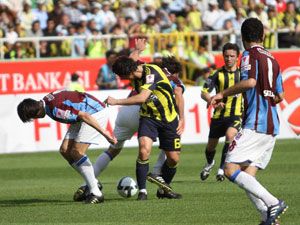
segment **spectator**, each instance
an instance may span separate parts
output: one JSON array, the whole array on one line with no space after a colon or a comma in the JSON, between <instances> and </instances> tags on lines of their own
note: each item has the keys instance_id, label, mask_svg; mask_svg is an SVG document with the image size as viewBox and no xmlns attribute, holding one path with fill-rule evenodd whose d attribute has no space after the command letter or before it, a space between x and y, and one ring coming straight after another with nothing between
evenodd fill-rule
<instances>
[{"instance_id":1,"label":"spectator","mask_svg":"<svg viewBox=\"0 0 300 225\"><path fill-rule=\"evenodd\" d=\"M25 30L28 33L31 28L31 26L35 18L35 16L32 11L31 9L31 5L32 5L31 1L27 0L28 1L24 1L23 6L23 11L20 13L19 18L20 22L21 20L21 25Z\"/></svg>"},{"instance_id":2,"label":"spectator","mask_svg":"<svg viewBox=\"0 0 300 225\"><path fill-rule=\"evenodd\" d=\"M14 23L10 23L9 25L8 23L8 29L6 33L6 35L5 35L8 40L8 43L13 44L15 43L18 37L18 35L16 31L15 32L15 28L13 24Z\"/></svg>"},{"instance_id":3,"label":"spectator","mask_svg":"<svg viewBox=\"0 0 300 225\"><path fill-rule=\"evenodd\" d=\"M47 25L48 14L47 13L44 9L45 5L45 0L37 0L36 3L37 4L37 8L32 10L32 12L34 16L34 20L38 20L40 24L40 28L43 29L45 29Z\"/></svg>"},{"instance_id":4,"label":"spectator","mask_svg":"<svg viewBox=\"0 0 300 225\"><path fill-rule=\"evenodd\" d=\"M145 6L140 8L141 21L144 22L145 22L148 17L151 16L155 17L156 15L156 9L155 2L151 0L146 0L144 4L144 5Z\"/></svg>"},{"instance_id":5,"label":"spectator","mask_svg":"<svg viewBox=\"0 0 300 225\"><path fill-rule=\"evenodd\" d=\"M221 11L219 9L218 5L218 1L216 0L209 0L208 5L209 5L209 9L203 12L202 19L205 31L206 30L214 30L214 26L215 24L219 19L221 15Z\"/></svg>"},{"instance_id":6,"label":"spectator","mask_svg":"<svg viewBox=\"0 0 300 225\"><path fill-rule=\"evenodd\" d=\"M116 89L118 88L118 84L116 75L112 70L112 66L115 61L117 57L117 53L111 50L110 50L106 52L106 58L107 62L100 68L96 82L97 85L99 90L112 89Z\"/></svg>"},{"instance_id":7,"label":"spectator","mask_svg":"<svg viewBox=\"0 0 300 225\"><path fill-rule=\"evenodd\" d=\"M264 7L265 7L263 3L261 3L257 4L254 8L254 11L251 11L248 16L251 17L256 18L260 20L264 26L265 27L269 26L268 25L268 16L266 12L264 11Z\"/></svg>"},{"instance_id":8,"label":"spectator","mask_svg":"<svg viewBox=\"0 0 300 225\"><path fill-rule=\"evenodd\" d=\"M41 37L43 36L43 32L40 25L40 21L38 20L37 20L32 23L32 27L31 30L28 31L27 36L30 37Z\"/></svg>"},{"instance_id":9,"label":"spectator","mask_svg":"<svg viewBox=\"0 0 300 225\"><path fill-rule=\"evenodd\" d=\"M140 13L137 8L137 0L124 0L124 7L122 7L121 14L125 16L125 18L130 16L134 23L139 23L140 21Z\"/></svg>"},{"instance_id":10,"label":"spectator","mask_svg":"<svg viewBox=\"0 0 300 225\"><path fill-rule=\"evenodd\" d=\"M114 14L110 9L110 5L111 6L109 1L104 1L102 4L103 15L104 25L104 33L108 33L111 28L115 25L117 20Z\"/></svg>"},{"instance_id":11,"label":"spectator","mask_svg":"<svg viewBox=\"0 0 300 225\"><path fill-rule=\"evenodd\" d=\"M112 49L117 52L118 52L125 48L128 48L128 43L127 38L112 38L111 41L111 49ZM125 33L121 26L118 24L116 24L112 29L112 34L115 35L125 35Z\"/></svg>"},{"instance_id":12,"label":"spectator","mask_svg":"<svg viewBox=\"0 0 300 225\"><path fill-rule=\"evenodd\" d=\"M87 43L87 54L89 57L96 58L104 57L105 49L106 49L106 45L103 39L98 39L93 37L89 39ZM100 32L96 29L93 29L92 31L92 35L94 36L98 36L99 37Z\"/></svg>"},{"instance_id":13,"label":"spectator","mask_svg":"<svg viewBox=\"0 0 300 225\"><path fill-rule=\"evenodd\" d=\"M223 10L220 10L221 14L219 18L215 23L213 27L214 27L215 30L222 30L224 28L225 24L226 21L231 20L235 18L236 18L236 13L233 7L230 0L224 0L223 5Z\"/></svg>"},{"instance_id":14,"label":"spectator","mask_svg":"<svg viewBox=\"0 0 300 225\"><path fill-rule=\"evenodd\" d=\"M73 73L71 76L71 81L68 86L67 89L71 91L85 92L84 86L80 83L79 79L79 75L77 73Z\"/></svg>"},{"instance_id":15,"label":"spectator","mask_svg":"<svg viewBox=\"0 0 300 225\"><path fill-rule=\"evenodd\" d=\"M68 31L68 27L71 25L69 16L67 14L63 14L61 18L60 24L58 26L57 24L56 30L57 34L61 36L67 36L69 34Z\"/></svg>"},{"instance_id":16,"label":"spectator","mask_svg":"<svg viewBox=\"0 0 300 225\"><path fill-rule=\"evenodd\" d=\"M72 24L77 25L79 24L81 15L83 15L81 11L80 11L78 7L78 2L79 4L78 0L70 0L71 2L69 6L64 8L63 12L68 15Z\"/></svg>"},{"instance_id":17,"label":"spectator","mask_svg":"<svg viewBox=\"0 0 300 225\"><path fill-rule=\"evenodd\" d=\"M87 13L87 17L89 21L94 20L94 21L96 25L94 28L100 31L104 28L104 15L102 9L101 11L102 7L101 4L97 2L93 2L91 8L91 12L89 12Z\"/></svg>"},{"instance_id":18,"label":"spectator","mask_svg":"<svg viewBox=\"0 0 300 225\"><path fill-rule=\"evenodd\" d=\"M198 31L202 30L201 12L198 10L197 5L197 0L189 0L188 2L190 9L187 15L187 21L189 25L193 31Z\"/></svg>"},{"instance_id":19,"label":"spectator","mask_svg":"<svg viewBox=\"0 0 300 225\"><path fill-rule=\"evenodd\" d=\"M79 26L77 30L77 31L76 35L81 37L75 38L74 38L72 47L72 51L71 56L74 57L84 57L85 55L86 44L85 37L84 28L83 26Z\"/></svg>"}]
</instances>

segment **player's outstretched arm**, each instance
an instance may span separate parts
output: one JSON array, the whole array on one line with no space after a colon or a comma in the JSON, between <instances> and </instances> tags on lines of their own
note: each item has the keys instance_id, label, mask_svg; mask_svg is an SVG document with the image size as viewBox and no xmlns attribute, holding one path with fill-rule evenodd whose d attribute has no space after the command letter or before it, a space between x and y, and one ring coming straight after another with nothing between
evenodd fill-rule
<instances>
[{"instance_id":1,"label":"player's outstretched arm","mask_svg":"<svg viewBox=\"0 0 300 225\"><path fill-rule=\"evenodd\" d=\"M151 94L151 91L149 90L144 89L138 94L125 99L116 99L110 96L105 100L105 103L109 105L138 105L144 103L148 99Z\"/></svg>"},{"instance_id":2,"label":"player's outstretched arm","mask_svg":"<svg viewBox=\"0 0 300 225\"><path fill-rule=\"evenodd\" d=\"M249 89L254 88L256 84L256 80L252 78L248 78L250 79L240 81L240 82L220 92L211 98L211 105L215 106L225 97L226 97L237 94L242 93L248 90Z\"/></svg>"},{"instance_id":3,"label":"player's outstretched arm","mask_svg":"<svg viewBox=\"0 0 300 225\"><path fill-rule=\"evenodd\" d=\"M100 126L96 119L89 114L85 112L79 111L78 116L80 119L95 129L105 137L109 143L114 144L118 143L117 142L117 139L113 136L105 129Z\"/></svg>"},{"instance_id":4,"label":"player's outstretched arm","mask_svg":"<svg viewBox=\"0 0 300 225\"><path fill-rule=\"evenodd\" d=\"M131 53L129 57L135 61L138 61L140 57L140 54L145 50L147 41L145 41L147 40L143 38L139 38L135 40L135 48L132 53Z\"/></svg>"}]
</instances>

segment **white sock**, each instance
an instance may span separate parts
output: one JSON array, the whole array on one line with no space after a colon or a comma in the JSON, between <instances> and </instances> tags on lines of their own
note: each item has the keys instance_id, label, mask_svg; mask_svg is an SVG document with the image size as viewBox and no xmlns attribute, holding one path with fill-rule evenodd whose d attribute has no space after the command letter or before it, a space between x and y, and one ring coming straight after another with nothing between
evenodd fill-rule
<instances>
[{"instance_id":1,"label":"white sock","mask_svg":"<svg viewBox=\"0 0 300 225\"><path fill-rule=\"evenodd\" d=\"M268 208L262 200L256 197L252 194L250 192L246 191L246 193L249 198L254 205L255 207L259 212L261 216L261 220L264 221L268 220L267 219L267 212Z\"/></svg>"},{"instance_id":2,"label":"white sock","mask_svg":"<svg viewBox=\"0 0 300 225\"><path fill-rule=\"evenodd\" d=\"M95 177L93 168L92 164L87 156L86 155L76 162L72 164L72 167L78 172L79 172L84 179L89 188L90 192L97 196L102 196L102 194L98 187L98 182L96 178Z\"/></svg>"},{"instance_id":3,"label":"white sock","mask_svg":"<svg viewBox=\"0 0 300 225\"><path fill-rule=\"evenodd\" d=\"M141 189L138 191L146 194L147 194L147 190L145 189Z\"/></svg>"},{"instance_id":4,"label":"white sock","mask_svg":"<svg viewBox=\"0 0 300 225\"><path fill-rule=\"evenodd\" d=\"M162 150L161 149L157 159L156 163L153 168L153 173L157 175L161 175L162 174L161 169L166 159L166 156L164 151Z\"/></svg>"},{"instance_id":5,"label":"white sock","mask_svg":"<svg viewBox=\"0 0 300 225\"><path fill-rule=\"evenodd\" d=\"M245 172L238 170L232 175L231 180L243 189L249 192L255 196L263 201L268 207L273 205L278 204L279 200L275 197L269 192L252 176Z\"/></svg>"},{"instance_id":6,"label":"white sock","mask_svg":"<svg viewBox=\"0 0 300 225\"><path fill-rule=\"evenodd\" d=\"M102 171L106 168L111 161L112 160L110 155L106 152L104 152L99 156L98 157L96 161L93 165L95 176L96 177L98 177Z\"/></svg>"}]
</instances>

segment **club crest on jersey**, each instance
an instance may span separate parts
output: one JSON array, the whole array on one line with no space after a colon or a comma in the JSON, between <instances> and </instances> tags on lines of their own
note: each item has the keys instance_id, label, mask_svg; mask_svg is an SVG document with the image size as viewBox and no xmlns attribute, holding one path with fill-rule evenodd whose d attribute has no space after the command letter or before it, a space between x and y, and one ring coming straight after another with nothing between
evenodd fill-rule
<instances>
[{"instance_id":1,"label":"club crest on jersey","mask_svg":"<svg viewBox=\"0 0 300 225\"><path fill-rule=\"evenodd\" d=\"M55 114L56 117L62 119L67 119L69 118L71 113L70 110L65 110L57 109L56 113Z\"/></svg>"},{"instance_id":2,"label":"club crest on jersey","mask_svg":"<svg viewBox=\"0 0 300 225\"><path fill-rule=\"evenodd\" d=\"M241 70L242 72L248 70L252 69L251 68L251 65L249 63L250 59L249 55L245 55L247 56L243 56L241 60Z\"/></svg>"},{"instance_id":3,"label":"club crest on jersey","mask_svg":"<svg viewBox=\"0 0 300 225\"><path fill-rule=\"evenodd\" d=\"M154 82L155 75L153 74L148 74L150 75L146 75L146 83L149 84L155 83Z\"/></svg>"}]
</instances>

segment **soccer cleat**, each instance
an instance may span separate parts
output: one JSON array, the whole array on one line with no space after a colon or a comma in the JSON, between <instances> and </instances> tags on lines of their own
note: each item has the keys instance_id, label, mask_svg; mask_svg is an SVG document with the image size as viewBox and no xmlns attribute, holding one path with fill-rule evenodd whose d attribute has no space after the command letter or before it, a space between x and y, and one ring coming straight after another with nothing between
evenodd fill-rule
<instances>
[{"instance_id":1,"label":"soccer cleat","mask_svg":"<svg viewBox=\"0 0 300 225\"><path fill-rule=\"evenodd\" d=\"M273 225L280 225L279 221L277 220L275 224ZM265 225L265 222L263 221L258 225Z\"/></svg>"},{"instance_id":2,"label":"soccer cleat","mask_svg":"<svg viewBox=\"0 0 300 225\"><path fill-rule=\"evenodd\" d=\"M208 177L210 173L210 172L212 169L215 163L215 160L213 160L211 164L208 163L205 165L200 173L200 177L202 181L206 180Z\"/></svg>"},{"instance_id":3,"label":"soccer cleat","mask_svg":"<svg viewBox=\"0 0 300 225\"><path fill-rule=\"evenodd\" d=\"M268 216L266 221L265 224L266 225L277 225L275 224L279 221L276 219L280 218L280 215L284 213L287 209L288 207L284 201L283 200L279 200L279 203L275 205L268 207L268 213L267 211Z\"/></svg>"},{"instance_id":4,"label":"soccer cleat","mask_svg":"<svg viewBox=\"0 0 300 225\"><path fill-rule=\"evenodd\" d=\"M98 204L104 202L104 197L103 195L99 196L97 196L92 193L86 196L86 198L85 203L90 204Z\"/></svg>"},{"instance_id":5,"label":"soccer cleat","mask_svg":"<svg viewBox=\"0 0 300 225\"><path fill-rule=\"evenodd\" d=\"M138 195L137 200L140 200L138 201L143 200L147 200L147 194L144 192L139 192Z\"/></svg>"},{"instance_id":6,"label":"soccer cleat","mask_svg":"<svg viewBox=\"0 0 300 225\"><path fill-rule=\"evenodd\" d=\"M87 196L89 193L89 189L87 185L83 186L82 186L77 189L73 196L73 200L76 201L82 201L86 200ZM103 188L103 186L98 180L98 187L101 192Z\"/></svg>"},{"instance_id":7,"label":"soccer cleat","mask_svg":"<svg viewBox=\"0 0 300 225\"><path fill-rule=\"evenodd\" d=\"M224 171L224 170L220 168L219 167L218 172L216 176L216 180L221 182L225 180Z\"/></svg>"},{"instance_id":8,"label":"soccer cleat","mask_svg":"<svg viewBox=\"0 0 300 225\"><path fill-rule=\"evenodd\" d=\"M170 191L172 191L172 189L164 180L161 176L150 173L148 173L147 178L148 181L157 185L162 189L167 192Z\"/></svg>"},{"instance_id":9,"label":"soccer cleat","mask_svg":"<svg viewBox=\"0 0 300 225\"><path fill-rule=\"evenodd\" d=\"M172 191L167 191L169 192L164 191L161 189L162 190L157 190L156 196L158 197L156 198L163 199L165 198L170 199L181 199L182 197L182 195L178 193L176 193Z\"/></svg>"}]
</instances>

